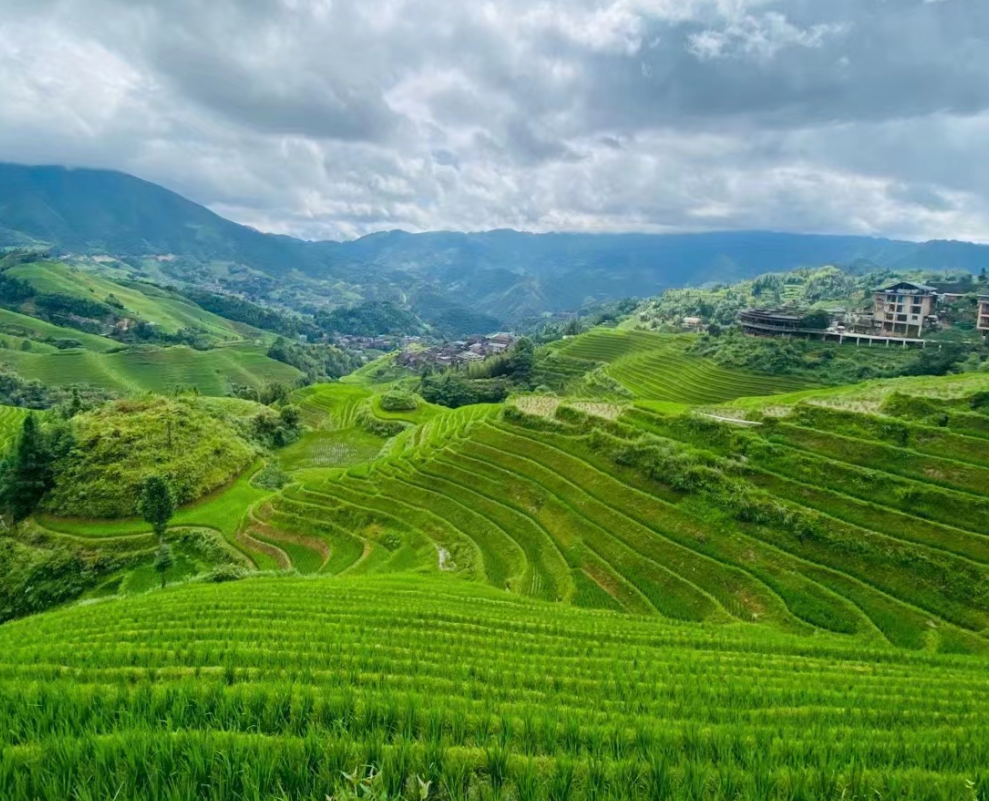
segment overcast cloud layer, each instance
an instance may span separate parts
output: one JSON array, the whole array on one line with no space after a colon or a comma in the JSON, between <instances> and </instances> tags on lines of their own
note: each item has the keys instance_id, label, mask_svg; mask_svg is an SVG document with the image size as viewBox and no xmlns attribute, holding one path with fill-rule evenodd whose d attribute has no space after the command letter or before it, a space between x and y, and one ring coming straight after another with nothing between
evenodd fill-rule
<instances>
[{"instance_id":1,"label":"overcast cloud layer","mask_svg":"<svg viewBox=\"0 0 989 801\"><path fill-rule=\"evenodd\" d=\"M267 230L314 238L347 238L382 229L687 230L750 228L989 241L989 3L983 0L252 0L0 0L0 160L114 168L163 184L233 219Z\"/></svg>"}]
</instances>

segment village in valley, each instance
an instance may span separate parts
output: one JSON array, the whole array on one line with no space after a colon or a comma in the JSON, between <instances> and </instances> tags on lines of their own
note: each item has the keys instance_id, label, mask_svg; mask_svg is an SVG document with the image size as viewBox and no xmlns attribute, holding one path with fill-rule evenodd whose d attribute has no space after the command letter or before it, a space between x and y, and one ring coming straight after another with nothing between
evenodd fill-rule
<instances>
[{"instance_id":1,"label":"village in valley","mask_svg":"<svg viewBox=\"0 0 989 801\"><path fill-rule=\"evenodd\" d=\"M500 355L509 350L515 341L515 336L504 331L489 335L478 335L456 341L423 347L416 347L416 342L408 346L396 357L396 364L419 372L430 369L438 369L481 362L490 356Z\"/></svg>"},{"instance_id":2,"label":"village in valley","mask_svg":"<svg viewBox=\"0 0 989 801\"><path fill-rule=\"evenodd\" d=\"M395 364L417 372L460 366L483 361L488 357L500 355L511 349L516 339L513 334L504 331L486 335L474 335L453 341L439 340L426 336L367 336L339 335L333 338L333 344L345 350L358 351L398 352L395 358Z\"/></svg>"}]
</instances>

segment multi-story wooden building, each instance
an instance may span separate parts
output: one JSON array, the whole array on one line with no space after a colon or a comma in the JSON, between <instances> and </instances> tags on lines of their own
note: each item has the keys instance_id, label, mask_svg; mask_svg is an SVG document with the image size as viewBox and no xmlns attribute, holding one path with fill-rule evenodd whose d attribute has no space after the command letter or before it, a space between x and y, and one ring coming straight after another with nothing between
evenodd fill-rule
<instances>
[{"instance_id":1,"label":"multi-story wooden building","mask_svg":"<svg viewBox=\"0 0 989 801\"><path fill-rule=\"evenodd\" d=\"M874 289L875 324L881 336L915 337L920 338L934 313L937 296L935 288L906 281L902 281L892 286Z\"/></svg>"},{"instance_id":2,"label":"multi-story wooden building","mask_svg":"<svg viewBox=\"0 0 989 801\"><path fill-rule=\"evenodd\" d=\"M979 300L977 324L978 330L989 334L989 295L980 295Z\"/></svg>"}]
</instances>

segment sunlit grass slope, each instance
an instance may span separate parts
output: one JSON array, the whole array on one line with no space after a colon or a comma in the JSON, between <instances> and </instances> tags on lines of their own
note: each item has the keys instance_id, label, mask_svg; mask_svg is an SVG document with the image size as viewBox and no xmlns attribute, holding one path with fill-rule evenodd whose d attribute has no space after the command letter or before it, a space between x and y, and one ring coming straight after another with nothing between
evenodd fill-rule
<instances>
[{"instance_id":1,"label":"sunlit grass slope","mask_svg":"<svg viewBox=\"0 0 989 801\"><path fill-rule=\"evenodd\" d=\"M0 333L13 335L25 339L75 340L88 350L103 352L121 348L120 344L107 338L52 324L29 316L0 308Z\"/></svg>"},{"instance_id":2,"label":"sunlit grass slope","mask_svg":"<svg viewBox=\"0 0 989 801\"><path fill-rule=\"evenodd\" d=\"M12 267L7 274L25 280L41 293L53 293L102 302L112 295L121 306L118 310L122 316L130 316L152 323L165 333L173 334L184 328L199 328L220 341L239 341L244 338L234 323L205 310L169 291L155 286L137 283L121 284L89 271L74 268L59 262L38 262Z\"/></svg>"},{"instance_id":3,"label":"sunlit grass slope","mask_svg":"<svg viewBox=\"0 0 989 801\"><path fill-rule=\"evenodd\" d=\"M395 439L376 462L342 471L310 471L258 511L270 529L324 543L340 557L322 571L437 570L437 548L450 554L443 568L513 592L566 603L697 621L748 621L797 632L831 631L914 649L984 651L989 620L989 599L981 589L989 578L989 551L982 541L989 519L989 468L978 462L963 463L922 452L848 438L821 438L803 422L737 434L717 422L634 411L615 422L574 412L557 421L501 412L499 407L468 407L443 414ZM739 510L704 492L708 471L717 471L739 495ZM648 466L654 458L684 467L682 474ZM921 491L934 470L938 487ZM747 465L731 460L744 453Z\"/></svg>"},{"instance_id":4,"label":"sunlit grass slope","mask_svg":"<svg viewBox=\"0 0 989 801\"><path fill-rule=\"evenodd\" d=\"M747 625L716 626L565 608L445 578L392 577L336 580L260 579L229 585L191 585L135 598L78 607L7 625L0 629L0 796L7 801L61 800L69 797L147 799L326 799L346 789L346 773L378 772L377 793L419 799L421 780L436 799L713 799L897 799L901 801L955 801L984 798L989 789L989 678L980 659L877 649L830 635L798 638Z\"/></svg>"},{"instance_id":5,"label":"sunlit grass slope","mask_svg":"<svg viewBox=\"0 0 989 801\"><path fill-rule=\"evenodd\" d=\"M799 390L808 386L804 379L743 371L722 367L709 360L689 353L687 349L693 338L689 335L669 335L601 328L567 341L554 352L592 364L604 364L606 374L626 388L634 398L696 405L715 404L742 397L771 395Z\"/></svg>"},{"instance_id":6,"label":"sunlit grass slope","mask_svg":"<svg viewBox=\"0 0 989 801\"><path fill-rule=\"evenodd\" d=\"M75 384L89 385L124 394L136 394L149 391L168 394L178 388L196 387L202 394L221 396L229 392L231 384L259 387L268 382L276 381L292 384L302 375L295 368L267 357L264 348L248 344L238 344L206 351L199 351L183 346L161 348L152 346L130 348L116 353L98 353L86 350L70 350L47 354L39 354L0 350L0 363L8 363L25 379L35 379L49 385L64 386Z\"/></svg>"},{"instance_id":7,"label":"sunlit grass slope","mask_svg":"<svg viewBox=\"0 0 989 801\"><path fill-rule=\"evenodd\" d=\"M24 409L0 405L0 456L15 439L28 412Z\"/></svg>"}]
</instances>

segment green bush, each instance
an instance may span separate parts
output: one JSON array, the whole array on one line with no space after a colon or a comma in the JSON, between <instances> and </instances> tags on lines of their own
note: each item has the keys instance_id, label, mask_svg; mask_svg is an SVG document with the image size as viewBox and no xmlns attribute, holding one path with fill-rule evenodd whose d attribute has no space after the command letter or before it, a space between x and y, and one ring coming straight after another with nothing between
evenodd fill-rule
<instances>
[{"instance_id":1,"label":"green bush","mask_svg":"<svg viewBox=\"0 0 989 801\"><path fill-rule=\"evenodd\" d=\"M380 403L382 410L390 412L413 411L418 407L418 402L415 396L411 393L399 390L394 390L383 393L380 398Z\"/></svg>"},{"instance_id":2,"label":"green bush","mask_svg":"<svg viewBox=\"0 0 989 801\"><path fill-rule=\"evenodd\" d=\"M372 411L368 406L364 406L358 414L356 420L358 426L367 433L386 438L395 436L400 433L405 429L406 425L399 421L384 420L375 416Z\"/></svg>"},{"instance_id":3,"label":"green bush","mask_svg":"<svg viewBox=\"0 0 989 801\"><path fill-rule=\"evenodd\" d=\"M273 490L279 490L291 482L290 476L276 464L272 463L268 463L253 479L252 484L260 489Z\"/></svg>"},{"instance_id":4,"label":"green bush","mask_svg":"<svg viewBox=\"0 0 989 801\"><path fill-rule=\"evenodd\" d=\"M120 560L111 556L84 557L81 553L62 546L44 547L33 547L9 538L0 538L0 623L19 617L43 611L51 607L77 598L108 574L122 565Z\"/></svg>"},{"instance_id":5,"label":"green bush","mask_svg":"<svg viewBox=\"0 0 989 801\"><path fill-rule=\"evenodd\" d=\"M231 564L217 566L203 575L201 580L210 583L223 583L240 580L246 577L249 573L243 566Z\"/></svg>"}]
</instances>

